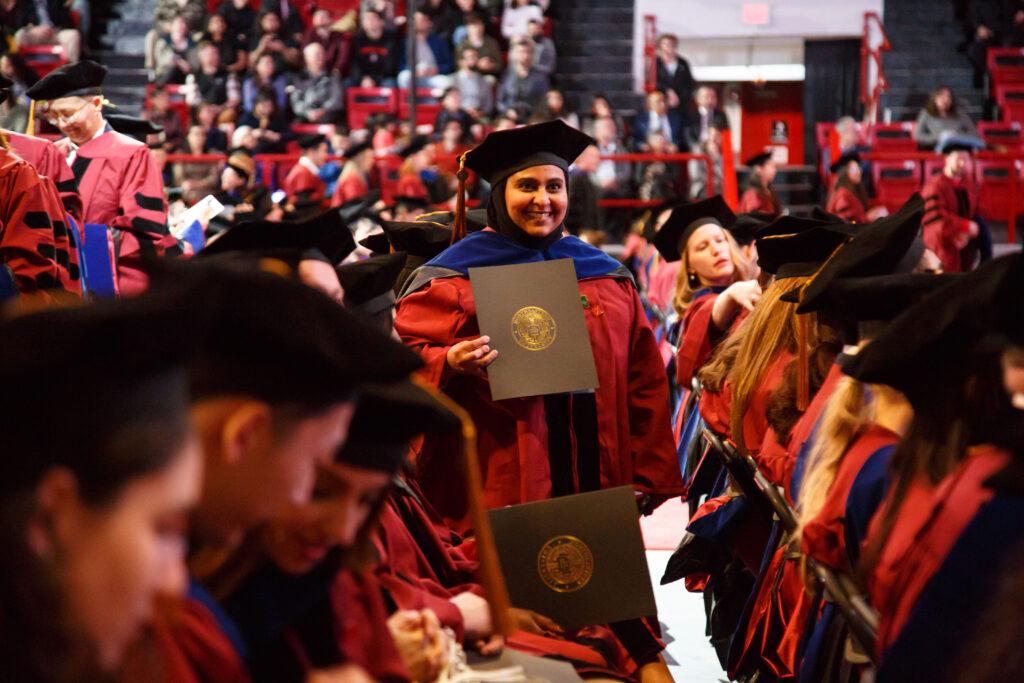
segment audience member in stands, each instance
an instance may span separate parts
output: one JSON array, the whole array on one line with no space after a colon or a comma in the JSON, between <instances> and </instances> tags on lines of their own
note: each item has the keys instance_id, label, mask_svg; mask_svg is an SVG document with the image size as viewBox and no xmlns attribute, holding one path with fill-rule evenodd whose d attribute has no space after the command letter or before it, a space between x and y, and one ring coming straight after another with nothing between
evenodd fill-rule
<instances>
[{"instance_id":1,"label":"audience member in stands","mask_svg":"<svg viewBox=\"0 0 1024 683\"><path fill-rule=\"evenodd\" d=\"M971 40L967 49L967 54L974 68L974 87L981 87L987 67L987 53L989 48L1001 46L1011 28L1013 17L1013 7L1017 3L1004 0L970 0L967 21L971 36Z\"/></svg>"},{"instance_id":2,"label":"audience member in stands","mask_svg":"<svg viewBox=\"0 0 1024 683\"><path fill-rule=\"evenodd\" d=\"M565 220L565 227L572 234L578 236L591 243L595 242L595 237L600 234L600 218L598 208L598 189L593 182L600 162L600 152L596 146L591 145L586 148L569 168L568 177L568 209Z\"/></svg>"},{"instance_id":3,"label":"audience member in stands","mask_svg":"<svg viewBox=\"0 0 1024 683\"><path fill-rule=\"evenodd\" d=\"M961 109L952 90L947 86L941 86L932 91L924 108L919 112L914 129L913 136L920 146L929 149L936 147L947 137L953 135L960 137L968 136L979 139L975 125L966 112Z\"/></svg>"},{"instance_id":4,"label":"audience member in stands","mask_svg":"<svg viewBox=\"0 0 1024 683\"><path fill-rule=\"evenodd\" d=\"M713 186L709 188L707 163L701 159L693 159L687 162L689 185L689 195L690 199L708 198L723 191L723 174L724 162L721 130L713 125L708 129L706 137L702 142L691 148L692 152L707 155L711 160L713 176Z\"/></svg>"},{"instance_id":5,"label":"audience member in stands","mask_svg":"<svg viewBox=\"0 0 1024 683\"><path fill-rule=\"evenodd\" d=\"M932 175L925 184L921 192L925 202L925 211L922 223L924 244L939 257L945 272L959 272L971 270L978 254L984 261L992 257L991 237L986 226L977 214L978 208L978 198L976 189L970 178L971 152L978 147L967 141L950 138L936 149L944 156L943 172Z\"/></svg>"},{"instance_id":6,"label":"audience member in stands","mask_svg":"<svg viewBox=\"0 0 1024 683\"><path fill-rule=\"evenodd\" d=\"M220 107L211 103L204 102L194 109L193 122L201 127L205 132L204 146L207 150L215 152L226 152L228 145L228 138L226 132L221 129L218 124L218 118L222 111Z\"/></svg>"},{"instance_id":7,"label":"audience member in stands","mask_svg":"<svg viewBox=\"0 0 1024 683\"><path fill-rule=\"evenodd\" d=\"M28 67L23 58L15 53L1 53L0 58L0 77L5 78L11 83L6 99L0 103L0 127L9 130L24 130L28 119L29 98L25 94L26 90L34 84L38 79L34 71Z\"/></svg>"},{"instance_id":8,"label":"audience member in stands","mask_svg":"<svg viewBox=\"0 0 1024 683\"><path fill-rule=\"evenodd\" d=\"M529 19L527 34L534 43L534 53L533 58L534 68L550 77L554 75L557 57L556 49L552 39L544 35L544 21L537 19Z\"/></svg>"},{"instance_id":9,"label":"audience member in stands","mask_svg":"<svg viewBox=\"0 0 1024 683\"><path fill-rule=\"evenodd\" d=\"M216 191L218 184L218 178L215 163L199 161L183 161L175 164L173 170L174 185L183 189L182 197L187 205L193 204L207 195ZM206 145L206 132L201 125L196 124L190 127L186 139L187 146L185 152L194 155L201 155L210 152Z\"/></svg>"},{"instance_id":10,"label":"audience member in stands","mask_svg":"<svg viewBox=\"0 0 1024 683\"><path fill-rule=\"evenodd\" d=\"M431 16L433 25L433 32L442 38L449 47L454 45L453 38L455 30L462 22L462 14L451 0L422 0L416 5L423 9Z\"/></svg>"},{"instance_id":11,"label":"audience member in stands","mask_svg":"<svg viewBox=\"0 0 1024 683\"><path fill-rule=\"evenodd\" d=\"M260 9L261 13L274 12L279 17L284 34L291 38L295 43L299 43L305 31L305 27L300 13L292 0L262 0Z\"/></svg>"},{"instance_id":12,"label":"audience member in stands","mask_svg":"<svg viewBox=\"0 0 1024 683\"><path fill-rule=\"evenodd\" d=\"M291 168L282 185L288 197L288 204L300 210L303 208L321 210L326 200L326 185L320 177L320 170L328 161L329 153L327 140L323 134L313 134L301 137L298 142L302 153L297 163Z\"/></svg>"},{"instance_id":13,"label":"audience member in stands","mask_svg":"<svg viewBox=\"0 0 1024 683\"><path fill-rule=\"evenodd\" d=\"M152 65L148 65L154 72L156 82L163 84L185 84L186 76L192 72L192 66L190 60L195 44L191 36L184 16L179 14L172 19L167 33L161 35L154 45Z\"/></svg>"},{"instance_id":14,"label":"audience member in stands","mask_svg":"<svg viewBox=\"0 0 1024 683\"><path fill-rule=\"evenodd\" d=\"M369 11L374 11L380 16L384 23L387 31L396 31L405 25L406 21L406 17L397 10L396 4L396 0L362 0L362 15Z\"/></svg>"},{"instance_id":15,"label":"audience member in stands","mask_svg":"<svg viewBox=\"0 0 1024 683\"><path fill-rule=\"evenodd\" d=\"M207 3L203 0L157 0L154 12L157 27L162 30L166 30L173 18L180 15L185 19L189 32L193 33L202 30L205 16L207 11Z\"/></svg>"},{"instance_id":16,"label":"audience member in stands","mask_svg":"<svg viewBox=\"0 0 1024 683\"><path fill-rule=\"evenodd\" d=\"M576 113L572 111L567 107L564 95L558 88L551 88L546 93L544 99L538 107L533 117L539 122L556 119L560 119L568 125L579 130L580 126L579 118Z\"/></svg>"},{"instance_id":17,"label":"audience member in stands","mask_svg":"<svg viewBox=\"0 0 1024 683\"><path fill-rule=\"evenodd\" d=\"M245 80L242 90L242 107L245 112L252 112L257 97L262 91L267 90L271 91L278 108L282 110L288 105L288 77L278 70L277 61L271 53L265 53L255 60L251 75Z\"/></svg>"},{"instance_id":18,"label":"audience member in stands","mask_svg":"<svg viewBox=\"0 0 1024 683\"><path fill-rule=\"evenodd\" d=\"M78 62L81 52L81 36L73 23L68 4L60 0L15 0L9 11L13 10L13 21L10 25L18 28L13 38L18 46L52 45L61 46L69 62Z\"/></svg>"},{"instance_id":19,"label":"audience member in stands","mask_svg":"<svg viewBox=\"0 0 1024 683\"><path fill-rule=\"evenodd\" d=\"M463 106L471 115L478 119L489 118L494 109L494 88L491 82L476 69L479 54L476 48L468 47L461 51L458 62L460 67L453 75L454 87L458 88L462 98Z\"/></svg>"},{"instance_id":20,"label":"audience member in stands","mask_svg":"<svg viewBox=\"0 0 1024 683\"><path fill-rule=\"evenodd\" d=\"M696 89L691 107L688 109L685 121L685 148L694 149L706 141L712 128L720 132L729 128L728 122L724 113L718 106L718 98L716 90L712 86L702 85Z\"/></svg>"},{"instance_id":21,"label":"audience member in stands","mask_svg":"<svg viewBox=\"0 0 1024 683\"><path fill-rule=\"evenodd\" d=\"M666 94L659 90L652 90L646 97L644 111L638 113L633 123L634 144L639 150L648 151L647 137L652 132L661 132L665 137L668 143L677 147L684 142L683 137L683 120L681 115L678 111L669 108Z\"/></svg>"},{"instance_id":22,"label":"audience member in stands","mask_svg":"<svg viewBox=\"0 0 1024 683\"><path fill-rule=\"evenodd\" d=\"M399 48L397 39L392 32L386 30L383 16L375 10L368 9L363 11L361 22L362 29L354 38L352 48L352 68L349 80L349 85L365 87L394 87L398 69L398 54Z\"/></svg>"},{"instance_id":23,"label":"audience member in stands","mask_svg":"<svg viewBox=\"0 0 1024 683\"><path fill-rule=\"evenodd\" d=\"M325 67L327 71L343 76L349 71L352 38L351 34L331 29L333 21L331 13L328 9L318 8L312 15L310 28L306 32L302 42L303 48L314 42L319 44L325 49Z\"/></svg>"},{"instance_id":24,"label":"audience member in stands","mask_svg":"<svg viewBox=\"0 0 1024 683\"><path fill-rule=\"evenodd\" d=\"M257 95L252 112L244 113L238 124L248 126L253 129L252 133L256 140L255 154L269 153L280 153L284 152L290 129L286 116L277 108L275 94L271 91L264 89Z\"/></svg>"},{"instance_id":25,"label":"audience member in stands","mask_svg":"<svg viewBox=\"0 0 1024 683\"><path fill-rule=\"evenodd\" d=\"M477 51L478 59L475 68L484 75L497 76L502 72L503 60L500 46L494 38L486 34L486 26L484 16L479 13L472 13L465 21L466 37L457 46L456 55L461 58L462 53L467 49L472 48Z\"/></svg>"},{"instance_id":26,"label":"audience member in stands","mask_svg":"<svg viewBox=\"0 0 1024 683\"><path fill-rule=\"evenodd\" d=\"M305 70L295 83L290 95L291 110L300 121L318 123L330 118L336 118L344 107L343 89L339 76L326 69L326 51L320 43L308 43L303 50Z\"/></svg>"},{"instance_id":27,"label":"audience member in stands","mask_svg":"<svg viewBox=\"0 0 1024 683\"><path fill-rule=\"evenodd\" d=\"M454 59L445 39L434 31L433 18L426 11L416 10L413 19L413 28L415 32L417 48L416 47L415 82L418 87L447 88L452 84L451 74L455 69ZM407 53L402 50L399 61L398 83L400 87L409 87L413 82L413 72L407 64Z\"/></svg>"},{"instance_id":28,"label":"audience member in stands","mask_svg":"<svg viewBox=\"0 0 1024 683\"><path fill-rule=\"evenodd\" d=\"M604 93L596 92L591 95L591 101L589 111L583 115L583 131L592 137L596 137L594 133L595 121L601 118L612 118L618 130L625 130L625 123L621 116L613 109L607 96Z\"/></svg>"},{"instance_id":29,"label":"audience member in stands","mask_svg":"<svg viewBox=\"0 0 1024 683\"><path fill-rule=\"evenodd\" d=\"M636 182L639 198L647 200L661 200L673 198L678 195L676 188L679 177L679 167L677 162L655 161L639 162L636 166ZM657 154L670 154L678 151L677 147L668 141L664 132L660 130L655 130L648 133L645 143L645 149L648 153Z\"/></svg>"},{"instance_id":30,"label":"audience member in stands","mask_svg":"<svg viewBox=\"0 0 1024 683\"><path fill-rule=\"evenodd\" d=\"M537 20L543 23L543 10L530 0L506 0L506 5L502 14L501 25L502 36L511 41L522 36L528 35L529 30L528 25L531 20Z\"/></svg>"},{"instance_id":31,"label":"audience member in stands","mask_svg":"<svg viewBox=\"0 0 1024 683\"><path fill-rule=\"evenodd\" d=\"M181 148L185 140L185 132L182 120L178 113L170 108L170 96L163 86L155 86L152 92L149 108L143 112L143 117L155 124L163 128L164 135L163 146L168 152L174 152Z\"/></svg>"},{"instance_id":32,"label":"audience member in stands","mask_svg":"<svg viewBox=\"0 0 1024 683\"><path fill-rule=\"evenodd\" d=\"M481 13L482 11L477 0L455 0L455 4L460 12L457 25L452 35L452 44L457 47L467 37L467 30L466 25L473 14Z\"/></svg>"},{"instance_id":33,"label":"audience member in stands","mask_svg":"<svg viewBox=\"0 0 1024 683\"><path fill-rule=\"evenodd\" d=\"M295 68L301 65L302 57L297 40L287 32L277 11L264 9L260 13L256 28L250 39L249 54L251 59L257 60L264 54L272 54L277 60L279 70Z\"/></svg>"},{"instance_id":34,"label":"audience member in stands","mask_svg":"<svg viewBox=\"0 0 1024 683\"><path fill-rule=\"evenodd\" d=\"M1024 7L1020 7L1014 11L1010 28L1006 41L1006 47L1024 47Z\"/></svg>"},{"instance_id":35,"label":"audience member in stands","mask_svg":"<svg viewBox=\"0 0 1024 683\"><path fill-rule=\"evenodd\" d=\"M231 153L220 176L220 191L215 194L215 198L225 206L225 210L211 222L209 232L218 232L240 222L252 220L280 220L283 214L281 208L272 203L267 187L261 184L254 184L255 176L255 162L249 154L236 150Z\"/></svg>"},{"instance_id":36,"label":"audience member in stands","mask_svg":"<svg viewBox=\"0 0 1024 683\"><path fill-rule=\"evenodd\" d=\"M865 223L876 219L887 214L885 207L871 207L869 194L862 180L862 160L856 152L844 153L830 168L835 178L824 209L850 223Z\"/></svg>"},{"instance_id":37,"label":"audience member in stands","mask_svg":"<svg viewBox=\"0 0 1024 683\"><path fill-rule=\"evenodd\" d=\"M458 121L464 131L469 131L474 123L473 117L462 106L462 100L461 91L455 86L446 89L442 98L442 109L438 113L434 122L434 131L436 135L440 135L449 121Z\"/></svg>"},{"instance_id":38,"label":"audience member in stands","mask_svg":"<svg viewBox=\"0 0 1024 683\"><path fill-rule=\"evenodd\" d=\"M206 31L203 37L203 41L212 44L218 49L220 56L220 63L226 70L240 76L244 73L248 66L247 53L230 34L228 24L223 15L215 13L210 15L206 25Z\"/></svg>"},{"instance_id":39,"label":"audience member in stands","mask_svg":"<svg viewBox=\"0 0 1024 683\"><path fill-rule=\"evenodd\" d=\"M656 88L667 95L669 108L679 109L691 100L693 90L695 86L695 81L688 62L678 54L679 42L677 36L670 34L664 34L657 39Z\"/></svg>"},{"instance_id":40,"label":"audience member in stands","mask_svg":"<svg viewBox=\"0 0 1024 683\"><path fill-rule=\"evenodd\" d=\"M458 119L448 119L443 127L439 128L438 139L435 143L432 155L435 167L441 172L454 179L458 170L458 157L470 148L467 142L469 138L469 131L465 129Z\"/></svg>"},{"instance_id":41,"label":"audience member in stands","mask_svg":"<svg viewBox=\"0 0 1024 683\"><path fill-rule=\"evenodd\" d=\"M771 187L777 172L777 168L770 152L764 152L748 159L744 165L748 166L750 170L748 178L740 198L738 213L744 213L761 212L775 217L782 213L782 207Z\"/></svg>"},{"instance_id":42,"label":"audience member in stands","mask_svg":"<svg viewBox=\"0 0 1024 683\"><path fill-rule=\"evenodd\" d=\"M228 73L222 66L220 60L220 52L216 46L208 42L203 42L198 46L197 51L198 68L194 70L195 84L195 97L201 102L220 106L235 107L241 102L241 95L237 77Z\"/></svg>"},{"instance_id":43,"label":"audience member in stands","mask_svg":"<svg viewBox=\"0 0 1024 683\"><path fill-rule=\"evenodd\" d=\"M602 160L598 164L592 178L601 198L627 198L632 196L632 178L633 172L631 163L627 161ZM598 118L594 123L594 137L600 155L624 154L630 151L623 142L614 120L610 117ZM600 214L600 229L607 233L618 233L616 222L623 216L619 212L601 209Z\"/></svg>"},{"instance_id":44,"label":"audience member in stands","mask_svg":"<svg viewBox=\"0 0 1024 683\"><path fill-rule=\"evenodd\" d=\"M236 49L246 51L248 50L257 18L257 14L248 0L222 0L218 6L216 13L223 16L228 26L228 35L234 42Z\"/></svg>"},{"instance_id":45,"label":"audience member in stands","mask_svg":"<svg viewBox=\"0 0 1024 683\"><path fill-rule=\"evenodd\" d=\"M337 206L364 197L370 190L370 179L375 161L374 150L371 144L364 142L351 145L343 152L346 160L334 189L331 204Z\"/></svg>"},{"instance_id":46,"label":"audience member in stands","mask_svg":"<svg viewBox=\"0 0 1024 683\"><path fill-rule=\"evenodd\" d=\"M534 108L543 97L550 87L550 81L548 77L534 69L532 65L533 49L532 42L524 37L513 43L509 52L509 64L498 84L497 99L497 108L502 114L513 110L521 123L527 121Z\"/></svg>"},{"instance_id":47,"label":"audience member in stands","mask_svg":"<svg viewBox=\"0 0 1024 683\"><path fill-rule=\"evenodd\" d=\"M498 131L501 130L505 130L517 127L517 123L515 119L505 114L501 114L494 119L493 126L494 130Z\"/></svg>"}]
</instances>

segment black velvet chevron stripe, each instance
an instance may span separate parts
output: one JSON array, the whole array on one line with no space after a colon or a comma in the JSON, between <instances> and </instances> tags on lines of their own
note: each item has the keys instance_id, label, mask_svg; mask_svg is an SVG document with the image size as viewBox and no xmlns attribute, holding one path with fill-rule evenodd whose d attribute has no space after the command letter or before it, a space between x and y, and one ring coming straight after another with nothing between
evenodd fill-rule
<instances>
[{"instance_id":1,"label":"black velvet chevron stripe","mask_svg":"<svg viewBox=\"0 0 1024 683\"><path fill-rule=\"evenodd\" d=\"M81 180L92 160L93 159L77 155L72 165L72 170L77 182L81 182Z\"/></svg>"},{"instance_id":2,"label":"black velvet chevron stripe","mask_svg":"<svg viewBox=\"0 0 1024 683\"><path fill-rule=\"evenodd\" d=\"M132 228L141 233L146 233L162 235L168 234L168 229L165 224L138 217L134 217L131 222ZM137 235L140 237L145 237L145 235Z\"/></svg>"},{"instance_id":3,"label":"black velvet chevron stripe","mask_svg":"<svg viewBox=\"0 0 1024 683\"><path fill-rule=\"evenodd\" d=\"M144 209L156 211L162 211L164 210L162 198L148 196L141 193L135 193L135 199L138 205Z\"/></svg>"},{"instance_id":4,"label":"black velvet chevron stripe","mask_svg":"<svg viewBox=\"0 0 1024 683\"><path fill-rule=\"evenodd\" d=\"M56 251L54 245L45 244L41 244L37 246L37 252L44 257L51 260L55 259L56 255Z\"/></svg>"},{"instance_id":5,"label":"black velvet chevron stripe","mask_svg":"<svg viewBox=\"0 0 1024 683\"><path fill-rule=\"evenodd\" d=\"M52 224L49 215L44 211L31 211L25 213L24 220L25 226L32 229L52 229Z\"/></svg>"},{"instance_id":6,"label":"black velvet chevron stripe","mask_svg":"<svg viewBox=\"0 0 1024 683\"><path fill-rule=\"evenodd\" d=\"M77 192L78 189L76 180L73 178L71 178L60 182L59 181L56 185L58 192Z\"/></svg>"}]
</instances>

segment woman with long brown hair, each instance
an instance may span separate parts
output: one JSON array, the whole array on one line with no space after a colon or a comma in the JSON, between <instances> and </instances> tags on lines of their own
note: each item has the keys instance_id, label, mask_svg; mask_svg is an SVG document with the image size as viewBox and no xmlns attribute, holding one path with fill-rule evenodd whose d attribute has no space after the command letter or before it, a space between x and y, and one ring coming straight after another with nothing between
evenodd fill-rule
<instances>
[{"instance_id":1,"label":"woman with long brown hair","mask_svg":"<svg viewBox=\"0 0 1024 683\"><path fill-rule=\"evenodd\" d=\"M826 211L848 222L862 224L886 215L886 207L871 207L870 197L862 180L862 169L860 155L854 151L842 155L829 169L835 177L825 207Z\"/></svg>"},{"instance_id":2,"label":"woman with long brown hair","mask_svg":"<svg viewBox=\"0 0 1024 683\"><path fill-rule=\"evenodd\" d=\"M952 136L979 138L975 125L968 114L962 110L951 88L944 85L932 90L925 106L918 114L913 133L914 140L921 146L930 149L935 147L947 137Z\"/></svg>"}]
</instances>

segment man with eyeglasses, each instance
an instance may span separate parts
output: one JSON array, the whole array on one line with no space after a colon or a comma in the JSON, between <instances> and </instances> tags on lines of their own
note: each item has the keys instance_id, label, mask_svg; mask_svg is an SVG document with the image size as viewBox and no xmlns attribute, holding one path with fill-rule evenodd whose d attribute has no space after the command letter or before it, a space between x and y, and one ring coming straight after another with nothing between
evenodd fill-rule
<instances>
[{"instance_id":1,"label":"man with eyeglasses","mask_svg":"<svg viewBox=\"0 0 1024 683\"><path fill-rule=\"evenodd\" d=\"M167 228L167 209L160 172L146 145L114 130L104 118L101 86L107 71L106 67L88 60L58 68L29 88L27 95L34 100L48 100L47 119L66 136L55 143L65 154L76 179L83 204L83 224L105 224L110 230L118 288L122 295L134 295L145 289L147 281L141 267L142 261L151 256L180 256L184 250Z\"/></svg>"}]
</instances>

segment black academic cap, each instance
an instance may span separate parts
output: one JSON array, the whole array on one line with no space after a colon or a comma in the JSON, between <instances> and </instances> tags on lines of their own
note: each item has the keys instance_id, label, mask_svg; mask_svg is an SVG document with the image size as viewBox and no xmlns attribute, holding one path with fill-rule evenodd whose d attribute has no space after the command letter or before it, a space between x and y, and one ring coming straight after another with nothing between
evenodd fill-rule
<instances>
[{"instance_id":1,"label":"black academic cap","mask_svg":"<svg viewBox=\"0 0 1024 683\"><path fill-rule=\"evenodd\" d=\"M185 365L194 348L194 332L187 310L147 296L66 308L50 308L0 321L4 350L0 357L0 381L12 389L0 394L0 439L5 457L0 458L0 494L31 487L48 468L62 466L77 472L89 471L90 479L103 481L106 467L113 467L123 476L126 463L102 457L114 437L137 426L151 425L171 437L175 428L183 435L187 430L188 385Z\"/></svg>"},{"instance_id":2,"label":"black academic cap","mask_svg":"<svg viewBox=\"0 0 1024 683\"><path fill-rule=\"evenodd\" d=\"M399 275L405 264L406 256L402 253L374 256L364 260L341 265L335 269L344 291L344 302L346 307L357 308L371 303L376 299L390 295L390 305L394 303L393 290ZM376 310L368 310L369 314Z\"/></svg>"},{"instance_id":3,"label":"black academic cap","mask_svg":"<svg viewBox=\"0 0 1024 683\"><path fill-rule=\"evenodd\" d=\"M987 348L1004 315L1020 316L1019 292L1010 293L1007 289L1024 267L1024 256L1019 253L994 259L934 290L894 320L885 331L853 357L844 369L846 373L862 382L883 384L896 388L908 396L912 403L951 399L948 394L940 389L952 369L961 366L972 353ZM1003 311L1001 305L1008 296L1016 297L1016 302L1009 312Z\"/></svg>"},{"instance_id":4,"label":"black academic cap","mask_svg":"<svg viewBox=\"0 0 1024 683\"><path fill-rule=\"evenodd\" d=\"M382 226L394 250L409 253L424 259L428 260L439 254L450 246L452 233L449 227L437 223L425 221L411 221L407 222L385 221Z\"/></svg>"},{"instance_id":5,"label":"black academic cap","mask_svg":"<svg viewBox=\"0 0 1024 683\"><path fill-rule=\"evenodd\" d=\"M407 453L409 440L420 434L440 432L459 428L459 418L428 391L412 381L402 381L397 383L368 385L363 388L350 428L347 441L337 455L337 461L361 468L397 474Z\"/></svg>"},{"instance_id":6,"label":"black academic cap","mask_svg":"<svg viewBox=\"0 0 1024 683\"><path fill-rule=\"evenodd\" d=\"M756 232L760 229L771 223L776 217L769 213L755 211L736 215L736 221L728 229L737 243L742 246L748 245L754 242Z\"/></svg>"},{"instance_id":7,"label":"black academic cap","mask_svg":"<svg viewBox=\"0 0 1024 683\"><path fill-rule=\"evenodd\" d=\"M776 279L813 275L833 253L854 234L854 226L843 223L835 224L791 216L782 216L756 233L756 244L759 258L758 264L763 271L773 274Z\"/></svg>"},{"instance_id":8,"label":"black academic cap","mask_svg":"<svg viewBox=\"0 0 1024 683\"><path fill-rule=\"evenodd\" d=\"M101 93L101 86L107 73L107 67L90 60L84 59L78 62L62 66L51 72L38 81L26 91L27 96L34 100L54 100L65 97L76 96L90 97Z\"/></svg>"},{"instance_id":9,"label":"black academic cap","mask_svg":"<svg viewBox=\"0 0 1024 683\"><path fill-rule=\"evenodd\" d=\"M556 118L552 121L490 133L482 143L466 154L466 165L493 186L514 173L533 166L542 165L556 165L566 171L585 148L596 143L593 139Z\"/></svg>"},{"instance_id":10,"label":"black academic cap","mask_svg":"<svg viewBox=\"0 0 1024 683\"><path fill-rule=\"evenodd\" d=\"M391 253L391 247L387 235L382 230L379 232L371 233L359 241L359 245L367 249L374 255L386 255Z\"/></svg>"},{"instance_id":11,"label":"black academic cap","mask_svg":"<svg viewBox=\"0 0 1024 683\"><path fill-rule=\"evenodd\" d=\"M342 219L348 224L352 223L360 218L368 218L375 222L380 222L379 212L372 207L380 200L381 194L380 190L374 189L359 197L347 201L337 207Z\"/></svg>"},{"instance_id":12,"label":"black academic cap","mask_svg":"<svg viewBox=\"0 0 1024 683\"><path fill-rule=\"evenodd\" d=\"M414 135L409 141L398 153L402 158L407 158L420 151L426 147L429 142L429 138L424 135Z\"/></svg>"},{"instance_id":13,"label":"black academic cap","mask_svg":"<svg viewBox=\"0 0 1024 683\"><path fill-rule=\"evenodd\" d=\"M486 208L475 208L471 209L467 209L465 214L467 230L469 232L476 232L482 230L487 227L489 221ZM454 211L432 211L432 212L421 214L414 219L418 222L429 222L443 225L451 230L454 223Z\"/></svg>"},{"instance_id":14,"label":"black academic cap","mask_svg":"<svg viewBox=\"0 0 1024 683\"><path fill-rule=\"evenodd\" d=\"M959 151L973 152L985 148L984 143L978 138L953 135L946 138L936 146L936 151L944 155Z\"/></svg>"},{"instance_id":15,"label":"black academic cap","mask_svg":"<svg viewBox=\"0 0 1024 683\"><path fill-rule=\"evenodd\" d=\"M825 210L819 206L813 206L811 212L810 219L825 223L841 223L845 222L841 217Z\"/></svg>"},{"instance_id":16,"label":"black academic cap","mask_svg":"<svg viewBox=\"0 0 1024 683\"><path fill-rule=\"evenodd\" d=\"M861 157L857 151L848 151L840 156L830 167L830 172L834 174L844 167L853 160L859 164L861 161Z\"/></svg>"},{"instance_id":17,"label":"black academic cap","mask_svg":"<svg viewBox=\"0 0 1024 683\"><path fill-rule=\"evenodd\" d=\"M212 239L200 253L201 258L231 252L246 252L270 256L283 252L293 252L337 264L355 249L355 242L351 231L336 209L330 209L304 221L286 222L274 222L261 220L239 223ZM314 250L318 253L306 253Z\"/></svg>"},{"instance_id":18,"label":"black academic cap","mask_svg":"<svg viewBox=\"0 0 1024 683\"><path fill-rule=\"evenodd\" d=\"M676 206L669 217L655 236L653 243L666 261L678 261L681 257L681 252L690 236L700 227L709 224L714 224L726 229L730 228L736 221L736 216L728 206L721 195L715 196L699 201Z\"/></svg>"},{"instance_id":19,"label":"black academic cap","mask_svg":"<svg viewBox=\"0 0 1024 683\"><path fill-rule=\"evenodd\" d=\"M297 141L299 147L304 150L316 148L327 141L326 136L319 133L313 133L300 136Z\"/></svg>"},{"instance_id":20,"label":"black academic cap","mask_svg":"<svg viewBox=\"0 0 1024 683\"><path fill-rule=\"evenodd\" d=\"M348 159L352 158L364 151L372 149L372 140L365 140L349 145L344 152L344 156Z\"/></svg>"},{"instance_id":21,"label":"black academic cap","mask_svg":"<svg viewBox=\"0 0 1024 683\"><path fill-rule=\"evenodd\" d=\"M748 158L743 164L748 167L755 167L760 166L772 159L772 152L766 151Z\"/></svg>"},{"instance_id":22,"label":"black academic cap","mask_svg":"<svg viewBox=\"0 0 1024 683\"><path fill-rule=\"evenodd\" d=\"M162 261L151 265L151 293L176 299L180 307L191 312L197 330L191 342L200 348L189 366L193 393L195 399L233 394L250 396L272 404L289 403L319 407L350 399L361 384L373 382L391 382L404 379L423 365L421 359L402 344L370 326L323 293L294 279L253 267L251 261L243 264L193 260L189 262Z\"/></svg>"},{"instance_id":23,"label":"black academic cap","mask_svg":"<svg viewBox=\"0 0 1024 683\"><path fill-rule=\"evenodd\" d=\"M924 206L923 200L919 194L915 194L895 213L864 226L827 262L804 289L797 313L807 313L817 310L819 297L831 281L839 278L862 277L912 271L923 253L923 243L917 239L920 232ZM909 254L917 258L907 258Z\"/></svg>"},{"instance_id":24,"label":"black academic cap","mask_svg":"<svg viewBox=\"0 0 1024 683\"><path fill-rule=\"evenodd\" d=\"M664 211L673 209L684 202L676 198L664 200L653 206L645 210L647 217L644 222L642 232L642 236L648 243L653 243L657 233L655 228L658 218Z\"/></svg>"},{"instance_id":25,"label":"black academic cap","mask_svg":"<svg viewBox=\"0 0 1024 683\"><path fill-rule=\"evenodd\" d=\"M118 113L108 113L104 107L104 118L114 130L128 136L141 142L146 142L149 135L159 134L164 131L163 127L141 118Z\"/></svg>"},{"instance_id":26,"label":"black academic cap","mask_svg":"<svg viewBox=\"0 0 1024 683\"><path fill-rule=\"evenodd\" d=\"M394 195L391 202L395 205L402 205L410 209L425 209L430 206L429 202L424 198L420 197L401 195Z\"/></svg>"},{"instance_id":27,"label":"black academic cap","mask_svg":"<svg viewBox=\"0 0 1024 683\"><path fill-rule=\"evenodd\" d=\"M832 279L816 298L816 311L838 327L850 327L859 323L878 321L891 321L936 289L949 284L959 278L960 274L894 273L883 275Z\"/></svg>"}]
</instances>

